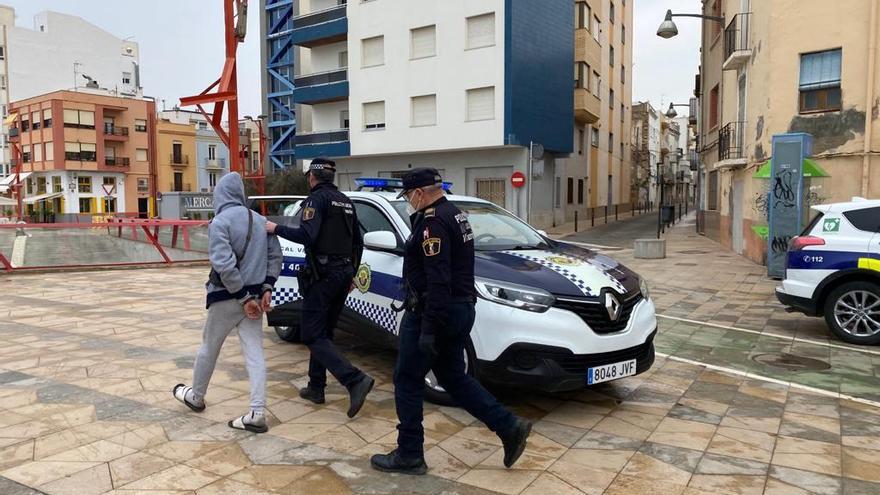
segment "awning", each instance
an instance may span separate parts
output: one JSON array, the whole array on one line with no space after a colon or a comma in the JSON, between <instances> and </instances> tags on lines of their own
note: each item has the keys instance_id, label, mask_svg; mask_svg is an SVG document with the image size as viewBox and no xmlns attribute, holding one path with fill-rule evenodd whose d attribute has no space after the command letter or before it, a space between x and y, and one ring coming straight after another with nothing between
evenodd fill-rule
<instances>
[{"instance_id":1,"label":"awning","mask_svg":"<svg viewBox=\"0 0 880 495\"><path fill-rule=\"evenodd\" d=\"M18 202L14 199L4 197L0 196L0 206L17 206Z\"/></svg>"},{"instance_id":2,"label":"awning","mask_svg":"<svg viewBox=\"0 0 880 495\"><path fill-rule=\"evenodd\" d=\"M0 186L9 186L16 182L15 181L16 175L13 173L4 178L0 179ZM22 172L19 174L22 184L31 174L31 172Z\"/></svg>"},{"instance_id":3,"label":"awning","mask_svg":"<svg viewBox=\"0 0 880 495\"><path fill-rule=\"evenodd\" d=\"M810 159L804 159L803 164L803 177L807 178L820 177L830 177L830 175L816 162ZM772 159L769 159L760 167L753 177L754 178L764 178L769 179L771 176L771 166Z\"/></svg>"},{"instance_id":4,"label":"awning","mask_svg":"<svg viewBox=\"0 0 880 495\"><path fill-rule=\"evenodd\" d=\"M64 196L63 193L49 193L41 195L29 197L25 197L22 202L29 204L33 204L44 201Z\"/></svg>"},{"instance_id":5,"label":"awning","mask_svg":"<svg viewBox=\"0 0 880 495\"><path fill-rule=\"evenodd\" d=\"M10 113L4 120L4 125L7 127L11 126L12 123L14 123L18 116L18 113Z\"/></svg>"}]
</instances>

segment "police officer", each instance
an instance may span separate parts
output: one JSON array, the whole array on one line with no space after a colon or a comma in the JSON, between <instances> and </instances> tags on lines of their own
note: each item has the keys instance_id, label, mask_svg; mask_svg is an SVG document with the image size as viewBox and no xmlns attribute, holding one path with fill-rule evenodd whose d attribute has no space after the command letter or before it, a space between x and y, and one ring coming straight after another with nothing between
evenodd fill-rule
<instances>
[{"instance_id":1,"label":"police officer","mask_svg":"<svg viewBox=\"0 0 880 495\"><path fill-rule=\"evenodd\" d=\"M353 278L361 259L363 248L362 235L353 204L333 183L336 169L334 162L325 158L317 158L311 162L307 175L311 191L302 208L300 227L294 228L268 222L267 231L290 241L303 245L306 252L306 263L298 274L300 292L303 296L301 330L302 341L310 350L309 385L300 391L300 397L317 404L325 403L326 373L327 369L348 390L350 397L348 417L353 418L358 413L374 384L374 379L352 365L333 344L334 330L347 297L353 287Z\"/></svg>"},{"instance_id":2,"label":"police officer","mask_svg":"<svg viewBox=\"0 0 880 495\"><path fill-rule=\"evenodd\" d=\"M504 448L504 466L511 467L523 452L532 424L515 416L507 410L467 372L463 355L475 317L474 254L474 235L466 215L444 197L441 177L434 168L414 169L403 178L403 190L399 196L405 196L414 212L411 216L412 234L405 247L403 275L407 291L406 310L400 331L400 347L394 375L395 397L398 419L398 448L389 454L372 456L371 463L376 470L409 474L424 474L428 470L424 460L423 398L425 375L432 369L439 382L458 404L484 423L501 438Z\"/></svg>"}]
</instances>

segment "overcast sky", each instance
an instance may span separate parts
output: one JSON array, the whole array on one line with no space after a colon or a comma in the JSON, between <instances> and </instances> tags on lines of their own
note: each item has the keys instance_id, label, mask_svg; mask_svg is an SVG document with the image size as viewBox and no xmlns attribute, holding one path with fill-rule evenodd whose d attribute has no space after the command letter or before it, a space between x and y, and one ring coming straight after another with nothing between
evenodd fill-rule
<instances>
[{"instance_id":1,"label":"overcast sky","mask_svg":"<svg viewBox=\"0 0 880 495\"><path fill-rule=\"evenodd\" d=\"M33 15L46 9L76 15L122 38L131 37L140 44L142 84L146 95L155 97L161 109L163 98L170 109L181 97L199 93L219 77L224 59L223 51L222 2L214 0L4 0L16 9L18 26L33 28ZM658 108L671 102L687 103L692 93L694 75L699 67L700 22L696 19L677 18L680 34L675 39L663 40L655 34L667 8L673 8L674 12L699 13L700 0L632 0L635 8L633 101L649 100ZM241 116L261 114L259 39L259 11L253 6L249 16L248 40L239 47L239 80Z\"/></svg>"}]
</instances>

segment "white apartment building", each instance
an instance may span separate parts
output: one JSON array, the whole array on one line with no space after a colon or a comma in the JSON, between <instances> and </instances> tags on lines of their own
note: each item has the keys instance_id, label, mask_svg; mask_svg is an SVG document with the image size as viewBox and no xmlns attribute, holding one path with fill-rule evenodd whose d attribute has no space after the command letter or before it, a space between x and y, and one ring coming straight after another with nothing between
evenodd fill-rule
<instances>
[{"instance_id":1,"label":"white apartment building","mask_svg":"<svg viewBox=\"0 0 880 495\"><path fill-rule=\"evenodd\" d=\"M138 43L117 37L79 17L50 11L43 12L34 16L32 28L17 26L15 22L15 11L12 7L0 5L0 112L5 120L9 103L56 91L87 87L106 89L110 95L125 97L142 97ZM10 172L10 154L7 138L6 123L0 125L0 143L4 149L0 161L0 178Z\"/></svg>"},{"instance_id":2,"label":"white apartment building","mask_svg":"<svg viewBox=\"0 0 880 495\"><path fill-rule=\"evenodd\" d=\"M527 1L523 0L378 0L346 3L338 0L304 0L299 3L300 12L293 20L293 42L299 52L293 96L297 109L296 158L302 161L325 155L337 161L340 187L351 188L359 176L399 177L414 167L435 166L457 193L483 197L526 217L527 192L531 190L531 223L547 227L564 218L560 182L555 179L555 162L573 153L574 119L572 79L574 9L570 0ZM515 170L531 175L523 189L514 189L509 179ZM536 159L530 163L529 149Z\"/></svg>"}]
</instances>

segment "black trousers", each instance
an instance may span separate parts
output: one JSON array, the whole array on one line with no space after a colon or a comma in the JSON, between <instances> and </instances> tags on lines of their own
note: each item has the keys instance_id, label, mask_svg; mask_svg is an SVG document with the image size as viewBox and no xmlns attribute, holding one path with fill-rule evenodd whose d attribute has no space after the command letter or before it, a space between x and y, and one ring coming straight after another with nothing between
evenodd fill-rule
<instances>
[{"instance_id":1,"label":"black trousers","mask_svg":"<svg viewBox=\"0 0 880 495\"><path fill-rule=\"evenodd\" d=\"M399 418L398 433L398 453L405 458L419 458L423 456L424 431L422 423L423 413L424 379L429 370L433 370L440 384L453 398L457 404L498 434L506 434L514 428L516 417L506 409L474 378L467 374L464 359L464 350L475 319L474 303L451 303L448 312L449 318L447 326L441 334L435 335L436 360L432 361L420 351L418 343L421 332L421 315L409 311L405 314L400 331L400 347L394 375L396 409Z\"/></svg>"},{"instance_id":2,"label":"black trousers","mask_svg":"<svg viewBox=\"0 0 880 495\"><path fill-rule=\"evenodd\" d=\"M322 389L326 387L326 372L328 371L344 386L349 387L363 378L364 374L350 363L339 351L333 343L334 331L348 295L354 272L353 266L326 267L320 279L312 285L304 296L301 326L301 335L303 343L308 347L311 353L309 367L309 384L311 388Z\"/></svg>"}]
</instances>

